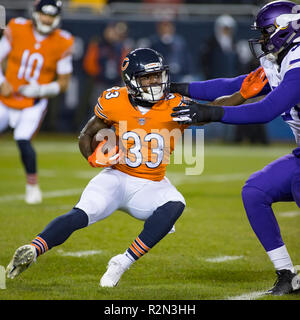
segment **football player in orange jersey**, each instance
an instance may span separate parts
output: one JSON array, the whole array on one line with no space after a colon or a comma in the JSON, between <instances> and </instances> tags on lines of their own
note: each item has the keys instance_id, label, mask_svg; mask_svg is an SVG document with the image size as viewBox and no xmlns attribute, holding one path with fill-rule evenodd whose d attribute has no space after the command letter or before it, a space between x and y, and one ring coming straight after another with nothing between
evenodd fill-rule
<instances>
[{"instance_id":1,"label":"football player in orange jersey","mask_svg":"<svg viewBox=\"0 0 300 320\"><path fill-rule=\"evenodd\" d=\"M6 59L7 63L4 75L0 66L0 133L9 126L14 129L14 138L20 151L21 158L26 174L26 188L25 201L30 204L40 203L43 199L38 183L36 154L31 142L32 137L36 134L46 113L48 99L66 91L72 71L72 54L73 36L66 31L58 29L61 11L61 1L53 0L38 0L35 4L32 20L17 18L10 20L0 42L0 63Z\"/></svg>"},{"instance_id":2,"label":"football player in orange jersey","mask_svg":"<svg viewBox=\"0 0 300 320\"><path fill-rule=\"evenodd\" d=\"M133 50L123 61L122 69L123 79L127 87L122 88L114 87L103 92L97 102L95 108L95 116L86 124L79 137L79 146L82 154L93 167L100 167L105 168L91 180L84 190L78 203L67 213L54 219L30 243L17 249L6 270L7 278L14 278L29 267L39 256L52 248L65 242L74 231L88 226L104 219L117 210L125 212L137 219L145 221L143 230L138 235L124 253L112 257L108 263L108 267L100 281L100 287L113 287L117 285L122 275L131 265L145 254L169 233L174 232L174 224L181 215L185 206L184 198L165 176L165 171L169 156L174 148L178 135L167 134L179 131L179 137L186 127L173 121L171 115L173 107L181 104L182 96L177 94L169 94L169 73L162 56L154 50L147 48ZM106 155L103 151L104 142L99 143L95 150L92 149L92 141L100 129L103 137L109 137L109 129L113 125L116 134L123 147L122 151L116 146L111 148ZM245 101L238 92L232 97L227 98L231 103Z\"/></svg>"}]
</instances>

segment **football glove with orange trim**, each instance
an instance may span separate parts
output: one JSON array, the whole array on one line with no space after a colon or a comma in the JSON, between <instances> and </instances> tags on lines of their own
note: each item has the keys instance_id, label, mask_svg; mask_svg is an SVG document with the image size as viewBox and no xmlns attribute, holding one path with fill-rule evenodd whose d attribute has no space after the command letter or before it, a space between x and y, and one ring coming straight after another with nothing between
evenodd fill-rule
<instances>
[{"instance_id":1,"label":"football glove with orange trim","mask_svg":"<svg viewBox=\"0 0 300 320\"><path fill-rule=\"evenodd\" d=\"M118 145L114 146L111 150L106 153L104 153L102 149L105 144L108 141L105 139L101 142L100 142L92 154L88 157L88 161L91 166L94 167L108 167L118 163L123 154L122 150L119 150L119 149Z\"/></svg>"},{"instance_id":2,"label":"football glove with orange trim","mask_svg":"<svg viewBox=\"0 0 300 320\"><path fill-rule=\"evenodd\" d=\"M262 67L260 67L255 71L251 72L244 80L241 87L240 92L243 98L247 100L248 99L253 97L260 93L268 81L267 77L266 79L265 73Z\"/></svg>"}]
</instances>

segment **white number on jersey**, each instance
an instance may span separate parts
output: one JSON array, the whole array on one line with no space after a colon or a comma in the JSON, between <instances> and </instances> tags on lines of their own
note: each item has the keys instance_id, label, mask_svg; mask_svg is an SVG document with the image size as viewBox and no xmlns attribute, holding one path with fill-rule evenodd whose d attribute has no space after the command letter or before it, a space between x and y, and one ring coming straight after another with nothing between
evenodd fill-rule
<instances>
[{"instance_id":1,"label":"white number on jersey","mask_svg":"<svg viewBox=\"0 0 300 320\"><path fill-rule=\"evenodd\" d=\"M122 137L125 140L129 140L127 139L132 138L134 141L134 146L129 149L130 153L134 154L135 158L135 161L132 161L126 157L125 156L125 161L128 166L135 168L141 165L143 161L143 157L141 151L142 145L140 136L136 133L132 131L128 132L124 133ZM147 161L145 162L146 166L150 168L154 168L158 167L161 163L163 159L164 149L164 140L162 136L156 133L150 133L145 136L144 139L145 142L151 142L153 139L157 141L157 148L153 148L152 147L151 152L157 156L157 158L155 162Z\"/></svg>"},{"instance_id":2,"label":"white number on jersey","mask_svg":"<svg viewBox=\"0 0 300 320\"><path fill-rule=\"evenodd\" d=\"M21 64L18 73L18 78L20 79L24 78L25 80L29 82L35 80L33 81L37 81L40 75L41 70L44 62L44 60L43 56L39 53L35 52L30 55L30 52L27 48L23 53L21 61Z\"/></svg>"}]
</instances>

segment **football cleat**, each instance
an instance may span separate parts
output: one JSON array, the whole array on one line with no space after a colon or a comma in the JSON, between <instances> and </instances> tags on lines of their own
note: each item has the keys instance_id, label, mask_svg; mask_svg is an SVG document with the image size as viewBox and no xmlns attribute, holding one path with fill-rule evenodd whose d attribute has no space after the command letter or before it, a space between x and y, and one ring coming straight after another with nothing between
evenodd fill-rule
<instances>
[{"instance_id":1,"label":"football cleat","mask_svg":"<svg viewBox=\"0 0 300 320\"><path fill-rule=\"evenodd\" d=\"M6 272L7 278L13 279L32 265L32 263L36 261L36 250L34 246L30 245L24 245L16 250L12 259L8 265L6 269Z\"/></svg>"},{"instance_id":2,"label":"football cleat","mask_svg":"<svg viewBox=\"0 0 300 320\"><path fill-rule=\"evenodd\" d=\"M42 202L42 193L39 187L39 185L35 184L37 185L26 184L25 202L28 204L38 204Z\"/></svg>"},{"instance_id":3,"label":"football cleat","mask_svg":"<svg viewBox=\"0 0 300 320\"><path fill-rule=\"evenodd\" d=\"M299 276L295 273L289 270L284 269L282 270L278 270L276 271L277 277L277 279L272 288L266 292L269 294L280 296L286 294L293 293L294 291L298 291L300 288L300 280Z\"/></svg>"},{"instance_id":4,"label":"football cleat","mask_svg":"<svg viewBox=\"0 0 300 320\"><path fill-rule=\"evenodd\" d=\"M115 287L118 283L122 275L128 268L124 267L121 262L121 257L124 255L120 254L110 259L108 263L107 270L102 277L100 281L100 286L103 287Z\"/></svg>"}]
</instances>

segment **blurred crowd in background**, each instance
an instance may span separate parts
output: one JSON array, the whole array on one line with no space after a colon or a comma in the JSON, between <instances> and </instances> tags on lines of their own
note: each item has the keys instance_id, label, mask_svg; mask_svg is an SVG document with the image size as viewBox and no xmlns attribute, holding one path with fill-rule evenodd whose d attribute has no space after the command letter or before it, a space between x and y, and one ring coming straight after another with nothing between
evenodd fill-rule
<instances>
[{"instance_id":1,"label":"blurred crowd in background","mask_svg":"<svg viewBox=\"0 0 300 320\"><path fill-rule=\"evenodd\" d=\"M158 0L122 1L104 0L71 0L62 2L69 9L64 11L62 27L72 33L75 37L75 42L73 59L74 71L70 86L66 94L50 100L48 112L41 131L73 133L78 133L86 122L93 114L95 102L102 91L113 86L122 86L120 67L121 62L128 52L139 47L150 47L161 53L165 58L170 68L171 80L180 82L197 81L221 77L234 77L238 75L248 73L258 67L258 61L254 60L249 49L247 40L253 36L250 27L253 21L253 15L257 6L263 5L267 1L247 0L225 0L202 1L196 0ZM266 125L226 126L219 123L206 126L205 134L207 139L220 139L224 141L239 142L246 140L252 143L268 144L270 140L287 140L292 139L292 135L281 121L274 120L273 123ZM149 5L154 9L167 9L163 12L143 15L120 11L121 7L133 3ZM7 21L17 15L30 16L26 5L20 5L27 0L14 0L14 5L7 12ZM199 14L190 14L186 11L181 15L180 7L191 5ZM234 14L229 14L233 6L241 8ZM202 12L216 11L209 14L201 14L202 7ZM133 6L132 10L142 9Z\"/></svg>"}]
</instances>

